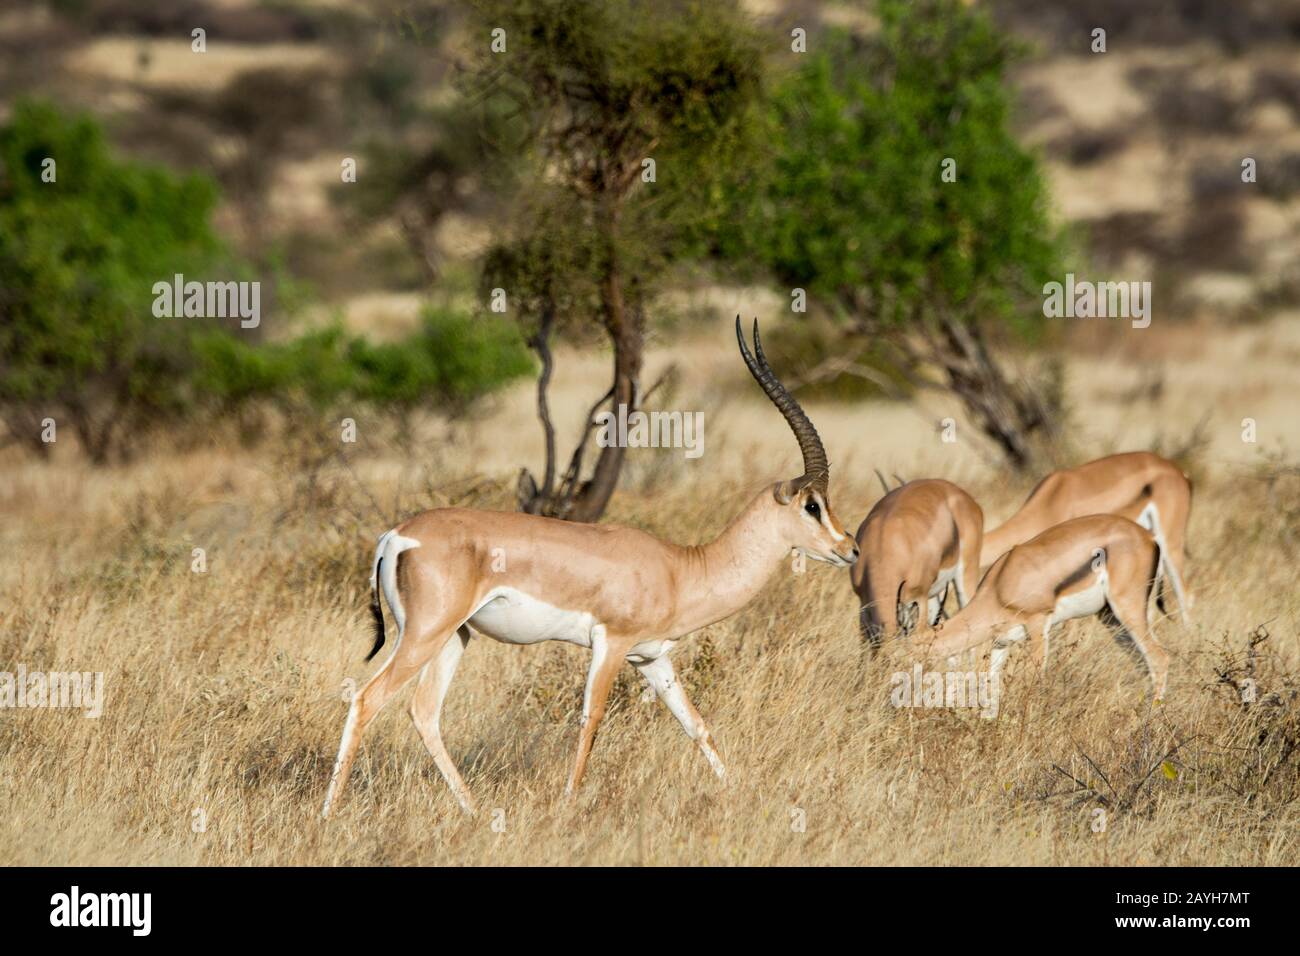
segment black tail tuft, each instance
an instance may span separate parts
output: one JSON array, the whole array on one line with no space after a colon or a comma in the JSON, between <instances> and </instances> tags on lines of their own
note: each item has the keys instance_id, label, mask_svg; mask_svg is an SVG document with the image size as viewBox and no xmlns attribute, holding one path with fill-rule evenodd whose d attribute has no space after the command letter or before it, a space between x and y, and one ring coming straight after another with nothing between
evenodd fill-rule
<instances>
[{"instance_id":1,"label":"black tail tuft","mask_svg":"<svg viewBox=\"0 0 1300 956\"><path fill-rule=\"evenodd\" d=\"M376 563L376 586L372 591L372 596L370 608L374 619L375 643L366 658L367 663L379 652L385 642L385 630L378 585L379 575L382 564L382 556Z\"/></svg>"}]
</instances>

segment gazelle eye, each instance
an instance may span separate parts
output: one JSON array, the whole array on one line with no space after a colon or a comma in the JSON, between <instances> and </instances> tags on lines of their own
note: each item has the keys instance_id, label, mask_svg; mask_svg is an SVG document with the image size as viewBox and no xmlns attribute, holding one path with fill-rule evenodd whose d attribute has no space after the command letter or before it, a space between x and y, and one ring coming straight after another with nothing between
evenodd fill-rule
<instances>
[{"instance_id":1,"label":"gazelle eye","mask_svg":"<svg viewBox=\"0 0 1300 956\"><path fill-rule=\"evenodd\" d=\"M805 504L805 512L815 519L820 519L820 509L818 503L810 497Z\"/></svg>"}]
</instances>

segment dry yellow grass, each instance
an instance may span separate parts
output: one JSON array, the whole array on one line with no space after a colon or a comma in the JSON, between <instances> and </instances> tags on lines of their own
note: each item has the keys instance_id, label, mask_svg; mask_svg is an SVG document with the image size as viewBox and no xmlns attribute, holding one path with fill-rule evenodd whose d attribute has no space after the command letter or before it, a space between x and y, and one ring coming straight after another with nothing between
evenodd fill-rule
<instances>
[{"instance_id":1,"label":"dry yellow grass","mask_svg":"<svg viewBox=\"0 0 1300 956\"><path fill-rule=\"evenodd\" d=\"M1211 445L1197 471L1188 582L1197 599L1190 628L1163 620L1156 631L1174 656L1168 704L1152 712L1142 672L1097 624L1073 624L1058 642L1049 679L1040 684L1015 666L996 721L970 711L893 709L888 699L898 652L862 666L848 575L821 565L777 572L767 593L742 613L693 637L678 649L679 672L712 728L732 777L724 789L663 707L642 702L630 671L619 680L581 795L571 807L560 796L574 745L586 654L567 645L517 649L478 639L471 644L446 704L444 737L485 811L474 819L461 814L405 714L408 690L372 725L340 811L327 826L316 820L345 715L344 680L364 680L369 639L365 592L372 541L400 515L447 500L509 508L514 467L533 456L535 434L524 386L456 436L404 455L367 422L346 466L316 460L337 450L332 426L302 426L282 444L249 453L222 439L194 451L154 451L132 465L92 471L63 448L50 464L5 457L0 495L0 669L103 671L107 700L100 720L63 710L0 711L0 864L632 863L665 864L1293 864L1300 862L1297 592L1286 530L1251 471L1255 447L1230 455L1239 419L1251 413L1290 432L1264 434L1265 447L1296 448L1295 424L1274 413L1294 398L1294 377L1259 372L1276 360L1283 369L1297 332L1294 321L1215 335L1169 366L1165 398L1146 408L1124 393L1139 371L1118 357L1073 360L1070 397L1081 410L1080 452L1094 454L1191 429L1206 403L1215 411ZM688 464L678 452L640 451L609 516L685 542L710 537L731 515L730 503L793 465L794 448L778 417L757 399L724 401L715 380L736 363L722 334L681 354L686 372L677 404L708 413L706 456ZM831 450L836 510L854 528L878 493L869 467L950 477L969 488L993 519L1005 517L1029 487L992 471L967 442L941 448L922 411L884 404L813 409ZM1239 657L1256 626L1268 628L1255 673L1263 703L1242 709L1232 689L1215 685L1225 643ZM557 394L577 403L601 358L570 357ZM208 572L190 572L193 547L207 549ZM1097 788L1080 794L1062 770Z\"/></svg>"}]
</instances>

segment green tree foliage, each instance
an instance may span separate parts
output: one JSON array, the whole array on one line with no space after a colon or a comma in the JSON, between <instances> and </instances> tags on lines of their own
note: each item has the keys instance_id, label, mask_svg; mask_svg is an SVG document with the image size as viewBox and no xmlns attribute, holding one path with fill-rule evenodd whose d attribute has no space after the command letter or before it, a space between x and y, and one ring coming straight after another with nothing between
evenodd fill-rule
<instances>
[{"instance_id":1,"label":"green tree foliage","mask_svg":"<svg viewBox=\"0 0 1300 956\"><path fill-rule=\"evenodd\" d=\"M424 312L419 330L400 341L378 344L348 334L337 323L286 341L253 344L219 332L198 337L195 347L201 359L197 382L201 392L232 408L254 399L271 399L292 409L304 404L325 409L344 401L361 401L381 407L407 410L430 403L454 412L533 370L533 364L514 324L495 316L476 316L444 308L430 307Z\"/></svg>"},{"instance_id":2,"label":"green tree foliage","mask_svg":"<svg viewBox=\"0 0 1300 956\"><path fill-rule=\"evenodd\" d=\"M756 201L739 204L740 218L728 220L723 249L735 258L757 252L779 280L808 289L812 294L870 310L881 322L905 322L928 310L950 311L968 320L987 311L1013 318L1017 297L1035 294L1057 266L1052 229L1047 218L1047 192L1036 158L1017 143L1009 131L1005 71L1015 49L981 13L963 13L957 0L926 0L919 4L883 0L881 35L866 43L833 33L825 39L830 47L780 84L772 97L771 161L745 187L757 188ZM944 182L943 160L954 159L955 182Z\"/></svg>"},{"instance_id":3,"label":"green tree foliage","mask_svg":"<svg viewBox=\"0 0 1300 956\"><path fill-rule=\"evenodd\" d=\"M89 453L98 461L107 457L122 431L150 417L173 413L183 405L181 385L188 362L184 326L158 321L151 313L153 283L177 272L198 272L221 252L207 221L217 196L211 183L197 176L178 177L162 169L113 160L98 126L85 117L66 117L48 104L21 101L0 133L0 403L10 430L41 450L39 422L47 417L70 424ZM42 181L47 159L54 161L55 182Z\"/></svg>"},{"instance_id":4,"label":"green tree foliage","mask_svg":"<svg viewBox=\"0 0 1300 956\"><path fill-rule=\"evenodd\" d=\"M70 426L87 453L98 463L124 451L144 428L195 415L231 412L250 402L274 401L296 412L351 401L404 410L426 403L454 412L533 368L516 325L498 316L481 317L443 308L427 308L418 331L400 342L375 344L332 326L280 341L259 341L210 319L154 317L154 284L174 277L245 277L240 265L228 256L208 224L217 196L211 181L112 158L98 126L84 117L66 117L50 104L22 102L0 132L0 412L12 441L23 441L41 453L49 449L41 439L43 419ZM46 158L55 160L56 179L42 181Z\"/></svg>"},{"instance_id":5,"label":"green tree foliage","mask_svg":"<svg viewBox=\"0 0 1300 956\"><path fill-rule=\"evenodd\" d=\"M617 484L625 448L603 447L583 481L583 437L558 486L545 388L551 369L548 340L556 323L602 332L612 346L614 365L608 402L634 409L639 397L648 294L659 276L685 251L693 228L717 209L719 177L736 145L746 141L762 89L763 49L759 35L733 0L674 0L653 4L627 0L479 0L475 28L482 45L472 84L477 95L506 101L527 121L520 199L485 267L487 280L515 295L519 316L543 364L538 411L547 434L547 466L540 486L526 470L521 477L520 504L526 510L578 520L597 520ZM489 47L494 31L505 49Z\"/></svg>"},{"instance_id":6,"label":"green tree foliage","mask_svg":"<svg viewBox=\"0 0 1300 956\"><path fill-rule=\"evenodd\" d=\"M766 153L735 168L729 212L716 224L715 249L725 259L766 272L788 287L804 287L814 302L847 320L855 332L893 345L897 363L911 372L938 368L942 384L960 394L982 427L1018 465L1029 460L1023 433L1051 427L1041 390L1010 382L991 358L984 340L1000 324L1030 335L1039 328L1037 298L1044 282L1060 274L1061 241L1049 220L1047 190L1037 159L1018 144L1010 131L1006 70L1019 51L984 13L954 0L881 0L879 33L865 39L830 32L803 64L775 85L767 118ZM945 160L954 177L945 182Z\"/></svg>"}]
</instances>

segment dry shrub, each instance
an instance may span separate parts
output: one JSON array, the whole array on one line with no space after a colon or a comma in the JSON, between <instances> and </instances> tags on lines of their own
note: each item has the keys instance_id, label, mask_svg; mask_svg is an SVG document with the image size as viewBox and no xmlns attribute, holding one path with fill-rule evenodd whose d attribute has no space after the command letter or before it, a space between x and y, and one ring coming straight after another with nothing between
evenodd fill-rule
<instances>
[{"instance_id":1,"label":"dry shrub","mask_svg":"<svg viewBox=\"0 0 1300 956\"><path fill-rule=\"evenodd\" d=\"M1049 154L1076 166L1091 166L1108 159L1124 149L1131 135L1128 130L1117 127L1098 129L1078 128L1054 140L1047 147Z\"/></svg>"},{"instance_id":2,"label":"dry shrub","mask_svg":"<svg viewBox=\"0 0 1300 956\"><path fill-rule=\"evenodd\" d=\"M1207 269L1249 272L1256 265L1244 242L1245 220L1242 198L1225 197L1219 199L1194 203L1185 214L1181 231L1171 250L1181 268L1190 270Z\"/></svg>"},{"instance_id":3,"label":"dry shrub","mask_svg":"<svg viewBox=\"0 0 1300 956\"><path fill-rule=\"evenodd\" d=\"M1242 52L1254 45L1300 38L1300 4L1270 0L1240 0L1226 16L1221 5L1212 0L1153 0L1137 5L1124 0L1080 0L1067 4L1046 4L1030 0L993 0L991 7L998 22L1048 38L1055 50L1087 51L1091 30L1104 25L1113 44L1121 38L1125 44L1172 46L1209 41L1230 52Z\"/></svg>"},{"instance_id":4,"label":"dry shrub","mask_svg":"<svg viewBox=\"0 0 1300 956\"><path fill-rule=\"evenodd\" d=\"M1099 265L1108 266L1119 265L1130 252L1160 255L1165 243L1159 231L1162 217L1156 213L1137 211L1124 211L1084 222L1083 227L1090 253L1096 257Z\"/></svg>"},{"instance_id":5,"label":"dry shrub","mask_svg":"<svg viewBox=\"0 0 1300 956\"><path fill-rule=\"evenodd\" d=\"M1200 75L1194 69L1142 66L1130 70L1128 75L1132 85L1149 97L1153 119L1173 135L1192 133L1230 134L1242 131L1246 114L1244 100L1221 85Z\"/></svg>"},{"instance_id":6,"label":"dry shrub","mask_svg":"<svg viewBox=\"0 0 1300 956\"><path fill-rule=\"evenodd\" d=\"M1252 91L1254 100L1258 102L1277 101L1286 106L1300 119L1300 72L1280 68L1264 67L1256 74Z\"/></svg>"}]
</instances>

